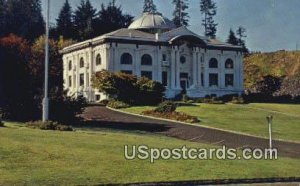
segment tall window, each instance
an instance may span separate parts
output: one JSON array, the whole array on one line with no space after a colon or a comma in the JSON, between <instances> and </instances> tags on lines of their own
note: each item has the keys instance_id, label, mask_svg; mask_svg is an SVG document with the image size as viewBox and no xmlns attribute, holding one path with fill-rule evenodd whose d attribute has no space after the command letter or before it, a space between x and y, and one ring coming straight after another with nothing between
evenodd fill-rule
<instances>
[{"instance_id":1,"label":"tall window","mask_svg":"<svg viewBox=\"0 0 300 186\"><path fill-rule=\"evenodd\" d=\"M163 61L167 61L167 55L165 54L162 55Z\"/></svg>"},{"instance_id":2,"label":"tall window","mask_svg":"<svg viewBox=\"0 0 300 186\"><path fill-rule=\"evenodd\" d=\"M212 58L211 60L210 58L209 64L209 68L218 68L218 62L216 58Z\"/></svg>"},{"instance_id":3,"label":"tall window","mask_svg":"<svg viewBox=\"0 0 300 186\"><path fill-rule=\"evenodd\" d=\"M212 86L218 86L218 74L214 73L210 73L212 74L209 74L209 85Z\"/></svg>"},{"instance_id":4,"label":"tall window","mask_svg":"<svg viewBox=\"0 0 300 186\"><path fill-rule=\"evenodd\" d=\"M71 70L72 70L72 61L69 61L68 65L68 69Z\"/></svg>"},{"instance_id":5,"label":"tall window","mask_svg":"<svg viewBox=\"0 0 300 186\"><path fill-rule=\"evenodd\" d=\"M144 77L148 78L148 79L152 80L152 72L150 71L141 71L141 76Z\"/></svg>"},{"instance_id":6,"label":"tall window","mask_svg":"<svg viewBox=\"0 0 300 186\"><path fill-rule=\"evenodd\" d=\"M84 59L82 58L80 58L80 68L83 68L84 66Z\"/></svg>"},{"instance_id":7,"label":"tall window","mask_svg":"<svg viewBox=\"0 0 300 186\"><path fill-rule=\"evenodd\" d=\"M99 53L96 57L96 66L101 65L102 61L101 59L101 55Z\"/></svg>"},{"instance_id":8,"label":"tall window","mask_svg":"<svg viewBox=\"0 0 300 186\"><path fill-rule=\"evenodd\" d=\"M80 86L84 86L84 74L80 74L80 83L79 81L80 85Z\"/></svg>"},{"instance_id":9,"label":"tall window","mask_svg":"<svg viewBox=\"0 0 300 186\"><path fill-rule=\"evenodd\" d=\"M162 74L162 83L164 86L168 86L168 75L167 71L163 71Z\"/></svg>"},{"instance_id":10,"label":"tall window","mask_svg":"<svg viewBox=\"0 0 300 186\"><path fill-rule=\"evenodd\" d=\"M225 62L225 68L228 69L233 69L234 68L234 64L232 59L227 59Z\"/></svg>"},{"instance_id":11,"label":"tall window","mask_svg":"<svg viewBox=\"0 0 300 186\"><path fill-rule=\"evenodd\" d=\"M234 75L232 74L225 74L225 85L226 87L231 86L235 85L234 84Z\"/></svg>"},{"instance_id":12,"label":"tall window","mask_svg":"<svg viewBox=\"0 0 300 186\"><path fill-rule=\"evenodd\" d=\"M69 76L69 80L68 78L69 82L69 85L67 86L72 87L72 76Z\"/></svg>"},{"instance_id":13,"label":"tall window","mask_svg":"<svg viewBox=\"0 0 300 186\"><path fill-rule=\"evenodd\" d=\"M131 54L127 53L123 53L125 54L122 54L121 59L121 63L120 61L121 64L130 65L132 64L132 58Z\"/></svg>"},{"instance_id":14,"label":"tall window","mask_svg":"<svg viewBox=\"0 0 300 186\"><path fill-rule=\"evenodd\" d=\"M141 61L141 65L145 65L150 66L152 65L152 57L148 54L144 54L142 57Z\"/></svg>"},{"instance_id":15,"label":"tall window","mask_svg":"<svg viewBox=\"0 0 300 186\"><path fill-rule=\"evenodd\" d=\"M180 59L181 64L185 64L186 63L186 59L185 56L181 56Z\"/></svg>"}]
</instances>

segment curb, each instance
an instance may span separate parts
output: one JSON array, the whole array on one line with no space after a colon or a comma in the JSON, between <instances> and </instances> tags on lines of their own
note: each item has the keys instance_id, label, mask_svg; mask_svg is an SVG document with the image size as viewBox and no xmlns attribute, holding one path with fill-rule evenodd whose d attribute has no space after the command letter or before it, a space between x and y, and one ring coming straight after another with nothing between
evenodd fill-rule
<instances>
[{"instance_id":1,"label":"curb","mask_svg":"<svg viewBox=\"0 0 300 186\"><path fill-rule=\"evenodd\" d=\"M153 119L159 121L165 121L174 123L187 125L194 126L202 128L211 129L229 133L241 135L245 136L258 138L260 139L269 140L269 139L264 137L258 136L253 135L240 132L233 131L229 130L216 128L207 126L200 125L178 121L162 118L152 117L154 116L148 116L140 114L132 113L117 109L116 109L106 106L107 109L117 112L129 115L136 116L144 118ZM287 140L277 139L272 141L284 142L291 143L300 144L300 142Z\"/></svg>"}]
</instances>

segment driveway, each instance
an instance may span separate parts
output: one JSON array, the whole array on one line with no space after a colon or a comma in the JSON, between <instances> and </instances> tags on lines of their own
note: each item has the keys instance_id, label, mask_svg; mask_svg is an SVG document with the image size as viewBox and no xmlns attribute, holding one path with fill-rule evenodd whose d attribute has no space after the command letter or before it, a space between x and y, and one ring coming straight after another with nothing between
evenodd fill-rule
<instances>
[{"instance_id":1,"label":"driveway","mask_svg":"<svg viewBox=\"0 0 300 186\"><path fill-rule=\"evenodd\" d=\"M196 142L218 145L225 145L230 148L242 148L246 147L257 148L268 148L269 141L266 139L238 134L220 130L182 124L174 122L162 121L136 116L126 114L110 110L105 107L99 106L92 106L85 109L83 116L86 121L86 125L99 128L104 128L125 130L134 131L140 131L158 134L176 138L189 141ZM295 143L289 142L279 141L273 140L273 146L278 149L279 156L286 156L296 158L300 158L300 143Z\"/></svg>"}]
</instances>

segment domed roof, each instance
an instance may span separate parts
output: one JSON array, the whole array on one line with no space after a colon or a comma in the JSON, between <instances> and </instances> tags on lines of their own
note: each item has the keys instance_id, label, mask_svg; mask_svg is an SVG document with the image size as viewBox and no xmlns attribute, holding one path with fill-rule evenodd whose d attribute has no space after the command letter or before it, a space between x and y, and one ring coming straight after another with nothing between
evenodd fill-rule
<instances>
[{"instance_id":1,"label":"domed roof","mask_svg":"<svg viewBox=\"0 0 300 186\"><path fill-rule=\"evenodd\" d=\"M141 17L135 20L128 28L131 29L155 29L170 30L176 28L176 27L173 22L166 18L161 15L162 14L156 13L144 13Z\"/></svg>"}]
</instances>

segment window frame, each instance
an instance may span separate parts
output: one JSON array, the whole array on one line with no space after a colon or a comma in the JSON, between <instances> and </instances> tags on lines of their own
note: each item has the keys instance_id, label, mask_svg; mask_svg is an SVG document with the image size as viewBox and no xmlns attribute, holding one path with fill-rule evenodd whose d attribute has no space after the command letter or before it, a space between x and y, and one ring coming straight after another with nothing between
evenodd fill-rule
<instances>
[{"instance_id":1,"label":"window frame","mask_svg":"<svg viewBox=\"0 0 300 186\"><path fill-rule=\"evenodd\" d=\"M143 54L141 58L141 65L144 66L152 66L153 64L153 60L151 55L149 54Z\"/></svg>"},{"instance_id":2,"label":"window frame","mask_svg":"<svg viewBox=\"0 0 300 186\"><path fill-rule=\"evenodd\" d=\"M215 58L211 58L209 61L209 68L213 69L217 69L219 66L219 64L217 63L219 63L217 59Z\"/></svg>"},{"instance_id":3,"label":"window frame","mask_svg":"<svg viewBox=\"0 0 300 186\"><path fill-rule=\"evenodd\" d=\"M122 54L120 60L120 64L123 65L132 65L133 63L133 58L131 54L127 52L126 52ZM127 59L124 57L129 57Z\"/></svg>"}]
</instances>

